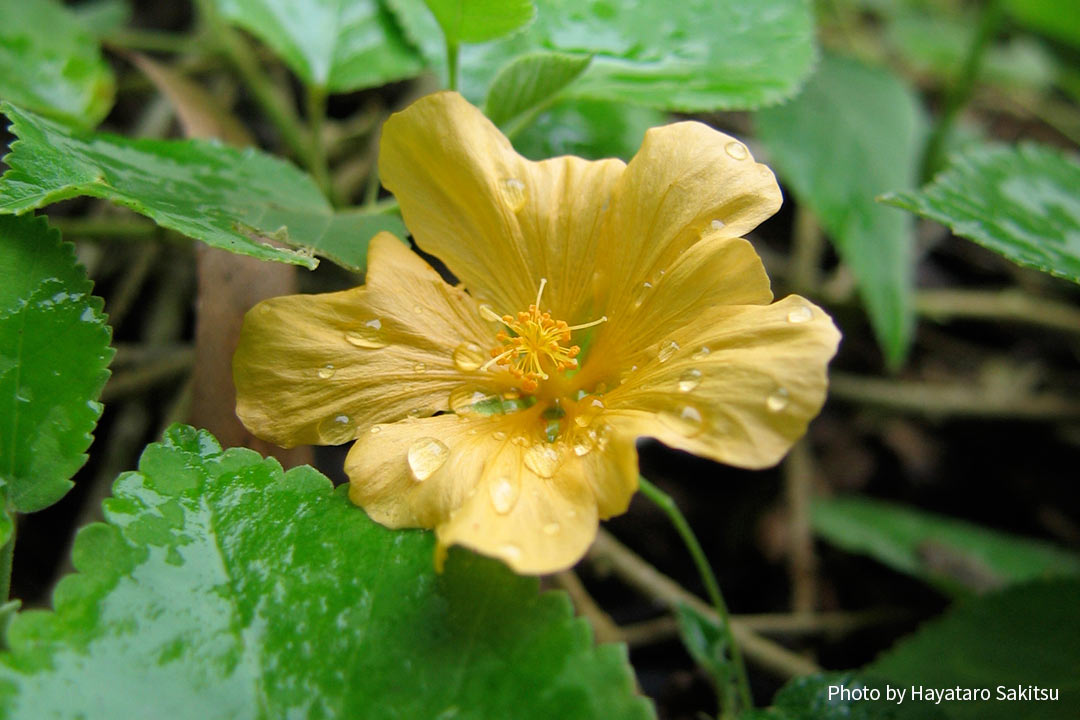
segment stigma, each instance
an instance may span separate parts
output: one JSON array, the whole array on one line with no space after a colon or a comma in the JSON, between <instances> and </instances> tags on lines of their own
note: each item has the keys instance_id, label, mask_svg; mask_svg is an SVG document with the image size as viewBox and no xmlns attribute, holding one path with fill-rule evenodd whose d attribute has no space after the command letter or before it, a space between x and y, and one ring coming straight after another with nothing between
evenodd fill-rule
<instances>
[{"instance_id":1,"label":"stigma","mask_svg":"<svg viewBox=\"0 0 1080 720\"><path fill-rule=\"evenodd\" d=\"M535 303L529 306L527 310L516 314L499 316L489 310L490 319L497 320L506 327L495 335L500 345L490 350L491 359L484 365L484 369L496 365L505 367L511 375L517 379L525 392L533 392L538 388L540 381L550 379L550 373L572 370L578 367L577 357L581 351L580 346L570 344L573 331L592 327L606 321L606 316L588 323L571 326L561 320L554 320L549 312L541 312L541 299L548 280L542 277Z\"/></svg>"}]
</instances>

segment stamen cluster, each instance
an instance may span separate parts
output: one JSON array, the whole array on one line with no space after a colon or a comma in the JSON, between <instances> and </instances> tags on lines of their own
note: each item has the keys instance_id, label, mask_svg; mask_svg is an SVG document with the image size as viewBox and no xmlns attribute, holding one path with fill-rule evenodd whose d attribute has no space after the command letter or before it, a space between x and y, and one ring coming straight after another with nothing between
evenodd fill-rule
<instances>
[{"instance_id":1,"label":"stamen cluster","mask_svg":"<svg viewBox=\"0 0 1080 720\"><path fill-rule=\"evenodd\" d=\"M536 391L540 379L549 379L548 370L563 371L576 368L579 364L575 357L581 352L578 345L569 345L572 329L566 322L552 319L549 312L541 312L537 304L529 305L528 311L502 316L501 321L514 335L509 334L503 329L495 337L502 345L490 351L494 363L506 367L513 376L521 381L522 389L528 392Z\"/></svg>"}]
</instances>

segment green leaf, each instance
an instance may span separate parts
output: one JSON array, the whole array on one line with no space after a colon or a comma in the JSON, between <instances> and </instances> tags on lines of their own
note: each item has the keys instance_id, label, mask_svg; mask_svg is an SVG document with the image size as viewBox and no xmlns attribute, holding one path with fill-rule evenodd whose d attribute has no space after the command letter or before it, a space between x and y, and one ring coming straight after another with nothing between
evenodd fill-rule
<instances>
[{"instance_id":1,"label":"green leaf","mask_svg":"<svg viewBox=\"0 0 1080 720\"><path fill-rule=\"evenodd\" d=\"M80 26L101 38L121 29L132 21L132 10L127 0L86 0L71 8Z\"/></svg>"},{"instance_id":2,"label":"green leaf","mask_svg":"<svg viewBox=\"0 0 1080 720\"><path fill-rule=\"evenodd\" d=\"M1080 704L1080 621L1080 580L1057 580L1016 586L960 604L938 619L928 623L873 662L865 671L899 686L941 689L950 688L988 688L992 698L988 701L943 701L939 707L951 720L1057 720L1070 715ZM1032 686L1058 689L1059 701L1016 700L1017 687L1027 690ZM921 709L935 708L935 701L911 697L904 702ZM1014 692L1013 701L1006 699Z\"/></svg>"},{"instance_id":3,"label":"green leaf","mask_svg":"<svg viewBox=\"0 0 1080 720\"><path fill-rule=\"evenodd\" d=\"M391 531L371 521L324 477L306 465L283 474L279 464L244 448L222 451L210 434L177 425L142 454L138 472L122 474L104 505L107 524L94 524L79 532L71 555L78 573L62 579L53 595L55 610L22 612L13 620L7 636L11 651L0 655L0 718L101 718L161 717L173 720L217 718L388 718L643 719L653 717L648 701L636 694L624 646L594 647L587 622L574 618L564 593L538 593L537 579L516 576L497 561L454 549L442 574L434 573L434 535L420 530Z\"/></svg>"},{"instance_id":4,"label":"green leaf","mask_svg":"<svg viewBox=\"0 0 1080 720\"><path fill-rule=\"evenodd\" d=\"M925 126L917 98L900 80L886 70L869 67L853 60L828 57L800 95L787 105L758 112L757 129L769 152L769 160L798 199L814 212L856 277L869 317L889 365L896 367L904 360L910 344L913 326L913 224L910 218L875 203L875 197L885 191L914 186Z\"/></svg>"},{"instance_id":5,"label":"green leaf","mask_svg":"<svg viewBox=\"0 0 1080 720\"><path fill-rule=\"evenodd\" d=\"M710 675L721 698L736 692L733 684L735 676L735 667L729 653L726 638L720 625L688 605L680 603L677 608L677 618L682 641L693 659Z\"/></svg>"},{"instance_id":6,"label":"green leaf","mask_svg":"<svg viewBox=\"0 0 1080 720\"><path fill-rule=\"evenodd\" d=\"M532 0L424 0L444 33L447 43L452 44L485 42L505 35L523 26L534 17L535 9Z\"/></svg>"},{"instance_id":7,"label":"green leaf","mask_svg":"<svg viewBox=\"0 0 1080 720\"><path fill-rule=\"evenodd\" d=\"M835 498L816 501L812 511L812 525L818 534L833 544L851 552L867 555L898 571L920 578L948 592L962 592L966 590L985 590L1046 577L1080 574L1080 556L1059 549L1049 544L985 528L966 522L886 502L861 498Z\"/></svg>"},{"instance_id":8,"label":"green leaf","mask_svg":"<svg viewBox=\"0 0 1080 720\"><path fill-rule=\"evenodd\" d=\"M1027 26L1048 36L1068 43L1080 48L1080 14L1075 12L1075 7L1071 8L1057 0L1006 0L1005 7L1014 18Z\"/></svg>"},{"instance_id":9,"label":"green leaf","mask_svg":"<svg viewBox=\"0 0 1080 720\"><path fill-rule=\"evenodd\" d=\"M668 122L668 115L653 109L599 101L565 100L543 112L512 140L515 148L525 156L537 160L568 154L593 159L612 157L628 159L636 153L642 143L646 129Z\"/></svg>"},{"instance_id":10,"label":"green leaf","mask_svg":"<svg viewBox=\"0 0 1080 720\"><path fill-rule=\"evenodd\" d=\"M816 56L810 4L802 0L690 0L678 3L638 3L624 7L611 0L536 0L536 20L523 31L492 44L461 48L461 92L474 103L483 100L496 72L519 55L543 50L594 58L587 70L566 91L572 97L648 106L665 110L692 111L753 108L778 102L793 94L810 71ZM445 76L445 62L434 29L438 26L419 0L388 0L409 38L418 46L430 65Z\"/></svg>"},{"instance_id":11,"label":"green leaf","mask_svg":"<svg viewBox=\"0 0 1080 720\"><path fill-rule=\"evenodd\" d=\"M883 202L905 209L949 226L956 234L970 239L1020 264L1080 283L1080 198L1076 195L1080 182L1080 163L1075 156L1041 145L1025 144L1015 148L996 145L986 145L969 148L951 159L950 165L928 185L917 191L892 193L883 198Z\"/></svg>"},{"instance_id":12,"label":"green leaf","mask_svg":"<svg viewBox=\"0 0 1080 720\"><path fill-rule=\"evenodd\" d=\"M910 704L897 703L895 699L888 699L886 683L868 681L859 674L850 672L821 673L792 679L774 697L772 707L742 715L739 720L902 720L937 720L943 716L932 707L915 710ZM878 692L878 700L864 699L864 694Z\"/></svg>"},{"instance_id":13,"label":"green leaf","mask_svg":"<svg viewBox=\"0 0 1080 720\"><path fill-rule=\"evenodd\" d=\"M21 213L65 199L85 195L107 199L153 219L158 224L230 252L311 267L318 265L311 253L321 254L350 269L364 269L368 239L378 230L387 230L403 236L404 228L395 216L348 212L335 213L312 179L289 163L252 149L240 150L211 141L134 140L118 136L73 131L5 103L0 108L12 121L12 131L18 138L5 160L11 169L0 179L0 213ZM266 242L271 239L304 249L297 251L276 247Z\"/></svg>"},{"instance_id":14,"label":"green leaf","mask_svg":"<svg viewBox=\"0 0 1080 720\"><path fill-rule=\"evenodd\" d=\"M70 479L86 461L93 430L103 409L97 399L109 375L107 366L113 355L102 299L91 296L92 285L83 268L77 264L72 244L62 243L58 232L49 229L43 218L0 216L0 429L0 476L7 505L20 512L37 511L59 500L72 486ZM10 519L5 518L1 535L10 532Z\"/></svg>"},{"instance_id":15,"label":"green leaf","mask_svg":"<svg viewBox=\"0 0 1080 720\"><path fill-rule=\"evenodd\" d=\"M548 52L541 52L520 56L503 68L496 77L488 94L484 110L489 118L498 125L503 125L523 113L549 101L581 74L587 67L591 58Z\"/></svg>"},{"instance_id":16,"label":"green leaf","mask_svg":"<svg viewBox=\"0 0 1080 720\"><path fill-rule=\"evenodd\" d=\"M306 84L325 88L333 92L344 92L380 85L416 75L422 69L422 61L401 35L389 13L375 0L310 0L300 3L289 0L213 0L224 17L254 34L270 46Z\"/></svg>"},{"instance_id":17,"label":"green leaf","mask_svg":"<svg viewBox=\"0 0 1080 720\"><path fill-rule=\"evenodd\" d=\"M102 58L97 39L90 30L82 26L76 16L56 0L0 0L0 99L16 103L74 125L92 127L98 124L112 107L115 93L115 80L109 67Z\"/></svg>"}]
</instances>

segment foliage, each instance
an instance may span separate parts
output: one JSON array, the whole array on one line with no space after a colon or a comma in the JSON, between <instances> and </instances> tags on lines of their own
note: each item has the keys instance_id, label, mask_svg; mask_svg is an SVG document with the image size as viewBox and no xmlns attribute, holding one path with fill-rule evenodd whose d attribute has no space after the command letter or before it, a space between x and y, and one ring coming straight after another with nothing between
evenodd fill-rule
<instances>
[{"instance_id":1,"label":"foliage","mask_svg":"<svg viewBox=\"0 0 1080 720\"><path fill-rule=\"evenodd\" d=\"M283 473L279 464L244 448L223 451L208 433L177 425L143 452L138 471L121 475L105 505L106 523L87 526L79 534L72 553L77 573L63 578L54 594L54 610L19 614L8 631L9 651L0 655L0 717L113 718L149 714L175 718L309 717L340 718L438 717L649 718L653 714L645 700L636 695L624 652L616 646L593 647L586 623L573 619L565 595L537 593L536 580L517 577L496 561L454 551L442 575L433 570L434 537L422 531L392 532L371 521L309 466ZM95 702L66 690L73 685L95 688Z\"/></svg>"}]
</instances>

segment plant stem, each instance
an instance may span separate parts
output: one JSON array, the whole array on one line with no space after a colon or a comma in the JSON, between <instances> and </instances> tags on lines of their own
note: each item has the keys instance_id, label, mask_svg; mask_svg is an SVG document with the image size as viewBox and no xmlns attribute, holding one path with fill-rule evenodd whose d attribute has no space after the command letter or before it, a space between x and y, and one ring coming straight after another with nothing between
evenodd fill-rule
<instances>
[{"instance_id":1,"label":"plant stem","mask_svg":"<svg viewBox=\"0 0 1080 720\"><path fill-rule=\"evenodd\" d=\"M9 539L0 550L0 602L7 602L10 596L11 578L12 573L14 549L16 540L16 522L14 513L10 511L5 511L9 514L11 525L11 533Z\"/></svg>"},{"instance_id":2,"label":"plant stem","mask_svg":"<svg viewBox=\"0 0 1080 720\"><path fill-rule=\"evenodd\" d=\"M201 0L197 3L201 15L217 45L237 71L257 102L277 129L289 150L307 166L312 167L311 150L302 126L293 109L277 92L269 78L264 74L254 53L243 38L221 21L212 3L208 0Z\"/></svg>"},{"instance_id":3,"label":"plant stem","mask_svg":"<svg viewBox=\"0 0 1080 720\"><path fill-rule=\"evenodd\" d=\"M448 89L457 91L458 87L458 82L459 48L458 44L447 39L447 46L446 51L447 57L448 79Z\"/></svg>"},{"instance_id":4,"label":"plant stem","mask_svg":"<svg viewBox=\"0 0 1080 720\"><path fill-rule=\"evenodd\" d=\"M945 166L945 146L956 119L963 108L971 98L986 51L1001 24L1003 16L1003 0L989 0L982 10L978 26L973 37L959 75L947 94L942 112L930 135L923 157L922 174L923 181L928 181Z\"/></svg>"},{"instance_id":5,"label":"plant stem","mask_svg":"<svg viewBox=\"0 0 1080 720\"><path fill-rule=\"evenodd\" d=\"M715 576L701 546L685 518L679 509L673 498L643 477L639 477L639 485L642 493L661 509L667 516L686 546L696 566L711 602L720 620L721 629L730 650L732 661L735 667L736 682L740 699L742 710L750 710L753 704L744 662L732 632L730 616Z\"/></svg>"},{"instance_id":6,"label":"plant stem","mask_svg":"<svg viewBox=\"0 0 1080 720\"><path fill-rule=\"evenodd\" d=\"M311 145L309 159L309 169L326 196L333 202L333 189L330 181L329 170L323 132L326 115L327 94L324 87L313 84L306 87L306 109Z\"/></svg>"}]
</instances>

